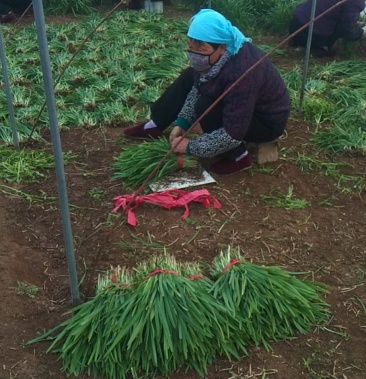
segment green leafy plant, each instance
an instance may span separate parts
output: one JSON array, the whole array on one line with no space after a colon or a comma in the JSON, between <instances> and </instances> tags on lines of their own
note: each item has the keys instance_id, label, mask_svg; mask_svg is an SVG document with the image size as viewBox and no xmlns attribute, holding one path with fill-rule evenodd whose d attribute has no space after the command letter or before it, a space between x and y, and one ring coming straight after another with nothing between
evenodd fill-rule
<instances>
[{"instance_id":1,"label":"green leafy plant","mask_svg":"<svg viewBox=\"0 0 366 379\"><path fill-rule=\"evenodd\" d=\"M301 87L302 81L302 74L301 70L297 65L290 70L282 72L281 71L281 75L286 84L287 87L291 90L299 91Z\"/></svg>"},{"instance_id":2,"label":"green leafy plant","mask_svg":"<svg viewBox=\"0 0 366 379\"><path fill-rule=\"evenodd\" d=\"M39 288L35 285L30 284L26 282L18 281L17 280L16 292L20 295L25 295L31 298L35 298L37 293L39 290Z\"/></svg>"},{"instance_id":3,"label":"green leafy plant","mask_svg":"<svg viewBox=\"0 0 366 379\"><path fill-rule=\"evenodd\" d=\"M202 377L206 372L208 363L212 362L216 353L228 356L239 356L239 352L246 353L245 342L239 340L235 347L232 341L237 329L237 323L221 305L217 304L207 291L211 284L209 280L203 276L198 265L194 263L178 264L172 256L165 255L154 257L136 268L136 279L140 283L136 291L136 299L134 315L130 322L131 326L130 337L127 347L134 367L141 367L144 373L158 371L166 375L182 367L194 368ZM148 357L140 346L141 342L148 347L151 352ZM124 343L117 335L113 344L123 347Z\"/></svg>"},{"instance_id":4,"label":"green leafy plant","mask_svg":"<svg viewBox=\"0 0 366 379\"><path fill-rule=\"evenodd\" d=\"M353 125L343 126L338 123L334 125L325 129L317 129L311 139L321 150L329 150L338 153L354 150L358 150L364 152L366 149L366 132L359 127Z\"/></svg>"},{"instance_id":5,"label":"green leafy plant","mask_svg":"<svg viewBox=\"0 0 366 379\"><path fill-rule=\"evenodd\" d=\"M125 241L117 243L115 245L120 246L126 249L134 250L136 251L141 250L144 248L153 249L157 249L163 251L165 250L165 245L159 242L157 242L153 240L153 236L148 232L147 233L147 238L145 239L136 235L137 234L131 233L130 233L134 243L129 242Z\"/></svg>"},{"instance_id":6,"label":"green leafy plant","mask_svg":"<svg viewBox=\"0 0 366 379\"><path fill-rule=\"evenodd\" d=\"M133 293L132 280L128 272L117 267L107 272L105 278L103 274L98 281L97 294L94 298L76 307L68 313L72 316L50 331L30 342L32 343L49 337L53 340L47 352L58 353L63 363L63 370L68 374L78 376L84 372L95 376L99 375L114 379L125 378L132 369L121 350L114 350L111 354L105 352L113 339L113 335L118 334L123 325L119 323L118 314ZM115 317L114 322L120 325L114 330L108 322ZM56 331L60 331L55 337L51 337Z\"/></svg>"},{"instance_id":7,"label":"green leafy plant","mask_svg":"<svg viewBox=\"0 0 366 379\"><path fill-rule=\"evenodd\" d=\"M0 126L0 141L1 141L6 145L11 145L13 142L13 138L12 129L10 125L5 123L7 116L5 116L3 120L4 124ZM18 140L19 142L23 142L27 140L28 140L29 137L32 129L29 125L23 124L25 123L16 122L16 129ZM32 134L32 139L35 140L41 140L40 134L39 134L37 130Z\"/></svg>"},{"instance_id":8,"label":"green leafy plant","mask_svg":"<svg viewBox=\"0 0 366 379\"><path fill-rule=\"evenodd\" d=\"M350 164L345 162L327 162L322 160L315 156L306 155L302 153L298 153L294 160L301 170L309 172L312 171L318 171L322 172L327 176L335 177L335 178L339 177L341 168L350 168L354 167Z\"/></svg>"},{"instance_id":9,"label":"green leafy plant","mask_svg":"<svg viewBox=\"0 0 366 379\"><path fill-rule=\"evenodd\" d=\"M64 71L66 66L73 54L93 28L100 22L102 16L96 13L87 16L79 21L60 25L48 24L47 29L53 74L57 82L55 90L59 124L61 129L79 126L89 128L104 126L114 126L134 122L146 117L146 103L154 101L188 63L185 52L185 33L189 24L183 20L178 20L173 23L163 15L140 12L116 12L100 26L91 39L74 58L71 65ZM43 83L35 27L34 25L23 28L15 28L5 36L9 63L15 115L21 140L26 139L33 125L37 125L35 137L39 136L40 130L49 123L47 112L39 113L44 103ZM12 144L11 129L8 125L8 117L6 95L0 93L0 139L7 144ZM63 0L56 3L52 0L49 4L57 14L57 7L73 6L75 13L82 3L86 7L90 1L75 1ZM165 35L170 35L168 44ZM123 33L121 38L121 25L123 25Z\"/></svg>"},{"instance_id":10,"label":"green leafy plant","mask_svg":"<svg viewBox=\"0 0 366 379\"><path fill-rule=\"evenodd\" d=\"M54 167L54 159L52 155L42 150L15 150L11 148L0 147L0 178L9 182L25 183L26 182L37 182L40 180L49 176L49 172L47 170ZM73 153L65 153L64 156L65 163L77 156Z\"/></svg>"},{"instance_id":11,"label":"green leafy plant","mask_svg":"<svg viewBox=\"0 0 366 379\"><path fill-rule=\"evenodd\" d=\"M174 257L166 253L151 257L137 266L132 273L118 266L99 274L95 297L68 312L69 318L53 329L27 343L31 344L47 339L53 340L47 352L60 354L66 374L77 376L83 374L119 379L125 379L136 374L154 378L156 374L169 375L180 369L192 368L202 377L206 375L208 365L219 355L237 359L243 354L247 354L247 341L265 345L269 350L271 341L291 337L296 334L308 332L313 324L325 321L329 317L327 306L319 294L328 292L322 283L303 281L278 267L262 267L244 261L238 250L232 251L229 247L225 253L221 253L214 261L211 273L214 281L204 275L199 264L194 262L178 263Z\"/></svg>"},{"instance_id":12,"label":"green leafy plant","mask_svg":"<svg viewBox=\"0 0 366 379\"><path fill-rule=\"evenodd\" d=\"M244 341L233 342L239 324L221 304L217 303L207 292L212 283L202 275L198 264L191 263L179 264L173 257L163 254L139 265L132 276L123 268L117 267L99 275L96 296L70 311L71 317L53 329L33 340L28 344L51 338L53 340L47 352L59 353L63 363L63 370L69 375L79 375L83 373L115 379L123 379L133 372L151 377L158 373L168 375L180 368L192 368L202 376L207 372L207 365L213 361L216 353L239 357L239 353L246 353Z\"/></svg>"},{"instance_id":13,"label":"green leafy plant","mask_svg":"<svg viewBox=\"0 0 366 379\"><path fill-rule=\"evenodd\" d=\"M93 0L49 0L45 2L45 13L49 15L63 15L71 13L75 15L83 15L91 13L93 11Z\"/></svg>"},{"instance_id":14,"label":"green leafy plant","mask_svg":"<svg viewBox=\"0 0 366 379\"><path fill-rule=\"evenodd\" d=\"M295 198L293 195L293 187L294 186L290 185L286 194L280 189L275 189L271 191L271 195L261 195L260 198L266 201L271 203L275 206L280 208L284 208L288 210L293 209L305 209L308 205L308 201L305 199Z\"/></svg>"},{"instance_id":15,"label":"green leafy plant","mask_svg":"<svg viewBox=\"0 0 366 379\"><path fill-rule=\"evenodd\" d=\"M240 321L241 327L238 331L238 336L245 335L256 345L263 345L270 350L270 341L287 338L296 334L308 332L314 324L326 321L329 317L328 306L321 298L319 294L327 293L325 286L320 283L299 280L296 276L276 266L266 267L256 265L248 262L241 256L239 250L228 247L227 251L221 253L213 262L212 275L215 280L210 293L233 313L234 317Z\"/></svg>"},{"instance_id":16,"label":"green leafy plant","mask_svg":"<svg viewBox=\"0 0 366 379\"><path fill-rule=\"evenodd\" d=\"M299 2L296 0L291 0L289 1L283 0L215 0L212 3L212 7L223 14L236 26L242 30L246 34L260 31L267 34L269 31L283 34L287 32L293 8ZM184 0L185 4L187 1L201 6L202 2L191 0ZM239 8L241 12L237 12Z\"/></svg>"},{"instance_id":17,"label":"green leafy plant","mask_svg":"<svg viewBox=\"0 0 366 379\"><path fill-rule=\"evenodd\" d=\"M90 197L95 200L101 200L105 198L107 194L107 191L100 189L96 188L92 188L92 189L88 191Z\"/></svg>"},{"instance_id":18,"label":"green leafy plant","mask_svg":"<svg viewBox=\"0 0 366 379\"><path fill-rule=\"evenodd\" d=\"M115 161L113 165L114 172L113 179L122 179L128 188L134 189L143 183L156 167L157 165L167 153L171 147L167 139L165 137L157 140L152 140L151 142L145 141L137 145L128 146L119 156L115 157ZM179 169L179 164L177 154L171 153L167 158L151 179L150 182L151 183L172 173ZM182 168L186 169L187 168L195 167L197 163L195 159L189 156L184 155Z\"/></svg>"},{"instance_id":19,"label":"green leafy plant","mask_svg":"<svg viewBox=\"0 0 366 379\"><path fill-rule=\"evenodd\" d=\"M345 162L326 162L321 160L315 156L310 156L300 153L298 153L294 160L301 170L310 172L313 171L318 171L324 174L324 175L332 177L336 181L336 185L342 192L349 193L357 191L357 192L361 192L365 188L366 182L365 178L363 176L355 175L347 175L344 171L345 169L349 169L348 171L353 169L353 165L349 163Z\"/></svg>"},{"instance_id":20,"label":"green leafy plant","mask_svg":"<svg viewBox=\"0 0 366 379\"><path fill-rule=\"evenodd\" d=\"M47 196L46 194L39 196L29 193L20 190L15 188L9 187L11 186L0 185L0 191L8 197L27 201L29 204L29 206L36 205L44 209L46 205L51 208L55 209L56 205L54 205L58 203L58 198L54 196Z\"/></svg>"},{"instance_id":21,"label":"green leafy plant","mask_svg":"<svg viewBox=\"0 0 366 379\"><path fill-rule=\"evenodd\" d=\"M338 179L337 182L337 187L344 193L352 193L356 192L360 193L365 190L366 186L366 180L364 176L347 175L341 174Z\"/></svg>"},{"instance_id":22,"label":"green leafy plant","mask_svg":"<svg viewBox=\"0 0 366 379\"><path fill-rule=\"evenodd\" d=\"M318 124L323 121L328 121L329 123L326 128L322 128L318 127L315 132L312 141L323 150L330 150L338 153L343 151L352 150L365 150L365 138L366 124L365 109L366 81L362 73L366 66L364 61L355 60L349 61L332 62L325 65L316 67L313 74L320 83L328 83L317 90L308 93L304 103L305 116L308 120L312 120Z\"/></svg>"},{"instance_id":23,"label":"green leafy plant","mask_svg":"<svg viewBox=\"0 0 366 379\"><path fill-rule=\"evenodd\" d=\"M305 95L303 105L303 109L304 119L314 124L319 124L325 121L332 120L334 114L336 110L336 105L322 96L313 94L309 96Z\"/></svg>"}]
</instances>

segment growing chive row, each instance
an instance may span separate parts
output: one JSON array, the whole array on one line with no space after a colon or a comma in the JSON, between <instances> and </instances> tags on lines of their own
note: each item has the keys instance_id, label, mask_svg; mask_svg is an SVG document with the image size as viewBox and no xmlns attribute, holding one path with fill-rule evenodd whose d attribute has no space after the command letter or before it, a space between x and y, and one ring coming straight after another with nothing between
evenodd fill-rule
<instances>
[{"instance_id":1,"label":"growing chive row","mask_svg":"<svg viewBox=\"0 0 366 379\"><path fill-rule=\"evenodd\" d=\"M351 60L347 61L334 61L324 65L315 66L312 70L311 75L306 83L303 110L304 119L310 123L317 126L312 140L321 150L330 150L337 153L353 150L359 150L363 152L366 150L366 121L365 112L366 80L363 73L366 68L366 62L362 60ZM297 104L299 100L301 81L301 70L296 66L290 71L283 73L282 76L288 86L293 104Z\"/></svg>"},{"instance_id":2,"label":"growing chive row","mask_svg":"<svg viewBox=\"0 0 366 379\"><path fill-rule=\"evenodd\" d=\"M248 344L262 345L269 350L271 342L308 332L314 324L325 321L329 316L326 304L317 293L327 293L324 284L301 280L278 267L263 267L246 262L237 251L231 252L230 247L226 253L222 253L214 260L211 271L212 279L205 276L197 263L178 263L173 256L166 255L153 257L136 268L133 275L122 268L111 269L98 278L97 293L95 297L70 311L73 315L57 327L29 343L40 342L59 330L47 352L59 354L63 364L63 369L68 375L86 373L95 377L104 377L114 379L124 379L131 375L143 375L151 378L158 374L169 375L180 369L193 369L203 377L207 372L207 367L219 355L237 359L246 354Z\"/></svg>"},{"instance_id":3,"label":"growing chive row","mask_svg":"<svg viewBox=\"0 0 366 379\"><path fill-rule=\"evenodd\" d=\"M98 126L106 127L134 123L138 120L146 117L148 103L154 102L187 64L185 49L185 35L188 23L182 19L172 22L163 15L143 12L116 12L104 23L98 29L75 57L71 65L63 72L69 61L86 37L101 20L102 16L94 13L77 22L72 22L61 25L47 24L47 31L53 76L56 81L62 73L62 77L55 89L55 97L58 114L58 124L61 129L76 127L92 128ZM35 25L22 28L10 28L5 31L4 38L9 69L9 79L11 86L15 117L19 125L19 140L25 140L33 125L37 124L37 132L49 123L47 112L39 114L44 102L43 81ZM0 92L0 140L11 144L11 130L8 118L8 110L5 92ZM1 72L0 81L4 81ZM169 41L164 37L169 34Z\"/></svg>"}]
</instances>

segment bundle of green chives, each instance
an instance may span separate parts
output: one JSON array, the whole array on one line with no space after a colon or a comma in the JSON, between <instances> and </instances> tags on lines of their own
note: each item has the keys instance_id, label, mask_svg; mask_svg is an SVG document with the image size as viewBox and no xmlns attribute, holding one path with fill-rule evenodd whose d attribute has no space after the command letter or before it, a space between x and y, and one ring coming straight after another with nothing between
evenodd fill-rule
<instances>
[{"instance_id":1,"label":"bundle of green chives","mask_svg":"<svg viewBox=\"0 0 366 379\"><path fill-rule=\"evenodd\" d=\"M128 273L126 269L119 266L113 267L113 266L105 272L99 273L98 278L96 292L97 295L113 286L122 287L126 286L131 288L134 286L132 282L133 280L132 276Z\"/></svg>"},{"instance_id":2,"label":"bundle of green chives","mask_svg":"<svg viewBox=\"0 0 366 379\"><path fill-rule=\"evenodd\" d=\"M171 148L170 144L166 138L149 141L144 141L140 144L127 147L119 156L115 157L113 167L114 170L113 179L122 179L127 187L133 189L141 185L147 178ZM167 175L177 171L181 168L183 169L196 166L197 162L194 158L187 155L181 156L182 162L179 162L177 154L171 153L167 158L151 179L150 183L162 178Z\"/></svg>"},{"instance_id":3,"label":"bundle of green chives","mask_svg":"<svg viewBox=\"0 0 366 379\"><path fill-rule=\"evenodd\" d=\"M58 353L63 363L62 369L68 376L73 375L77 376L83 373L97 377L107 377L111 379L125 379L132 370L126 358L125 352L112 350L106 354L106 348L113 343L115 330L111 329L109 323L110 316L114 319L119 310L124 308L126 301L133 294L132 279L125 270L118 268L107 273L106 277L99 276L97 295L92 299L76 307L67 313L74 315L44 335L30 342L34 343L45 339L57 330L62 329L54 339L46 353ZM117 319L114 324L119 324Z\"/></svg>"},{"instance_id":4,"label":"bundle of green chives","mask_svg":"<svg viewBox=\"0 0 366 379\"><path fill-rule=\"evenodd\" d=\"M83 373L97 377L106 377L112 379L124 379L131 374L150 376L157 374L169 375L180 368L194 369L203 377L207 372L207 367L214 359L217 354L224 355L230 359L247 353L245 345L250 342L270 348L269 342L309 331L312 325L326 320L328 316L327 305L318 294L327 292L321 283L302 281L278 267L264 267L245 262L238 251L231 252L229 247L226 253L222 253L214 260L212 272L215 283L203 275L198 263L179 263L170 255L155 256L138 266L133 277L124 269L118 266L99 276L96 297L71 310L72 316L52 330L28 343L43 341L60 329L47 352L58 353L63 362L63 370L69 375L77 376Z\"/></svg>"},{"instance_id":5,"label":"bundle of green chives","mask_svg":"<svg viewBox=\"0 0 366 379\"><path fill-rule=\"evenodd\" d=\"M209 279L197 277L200 273L197 265L177 263L174 258L165 255L139 265L136 270L136 277L138 285L134 295L130 297L118 317L108 317L109 328L116 331L113 343L106 352L108 356L111 351L125 349L130 366L147 376L158 374L168 375L180 368L193 368L203 377L207 371L207 365L213 361L217 353L238 357L239 353L231 342L237 328L237 324L227 311L208 294L208 288L212 285ZM244 342L242 345L242 352L245 352ZM118 331L116 321L121 326Z\"/></svg>"},{"instance_id":6,"label":"bundle of green chives","mask_svg":"<svg viewBox=\"0 0 366 379\"><path fill-rule=\"evenodd\" d=\"M245 261L238 251L232 252L229 247L226 253L222 253L213 262L212 274L215 281L210 293L227 308L231 310L234 317L240 319L242 330L249 340L257 345L263 344L266 349L270 349L269 342L289 337L299 333L307 333L313 325L325 321L329 315L326 304L317 293L328 293L322 283L299 280L294 276L279 267L265 267L252 264Z\"/></svg>"}]
</instances>

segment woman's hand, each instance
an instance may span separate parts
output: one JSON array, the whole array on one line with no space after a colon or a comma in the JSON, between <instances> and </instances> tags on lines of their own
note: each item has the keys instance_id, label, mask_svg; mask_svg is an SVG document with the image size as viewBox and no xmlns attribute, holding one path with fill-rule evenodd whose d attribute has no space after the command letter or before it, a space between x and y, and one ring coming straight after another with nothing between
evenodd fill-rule
<instances>
[{"instance_id":1,"label":"woman's hand","mask_svg":"<svg viewBox=\"0 0 366 379\"><path fill-rule=\"evenodd\" d=\"M173 140L176 138L181 137L183 135L184 131L181 127L177 126L175 126L172 130L170 134L169 139L169 140L172 145Z\"/></svg>"},{"instance_id":2,"label":"woman's hand","mask_svg":"<svg viewBox=\"0 0 366 379\"><path fill-rule=\"evenodd\" d=\"M176 153L178 153L185 154L187 150L187 146L190 141L191 140L187 138L177 137L171 141L171 146L173 147L173 151Z\"/></svg>"}]
</instances>

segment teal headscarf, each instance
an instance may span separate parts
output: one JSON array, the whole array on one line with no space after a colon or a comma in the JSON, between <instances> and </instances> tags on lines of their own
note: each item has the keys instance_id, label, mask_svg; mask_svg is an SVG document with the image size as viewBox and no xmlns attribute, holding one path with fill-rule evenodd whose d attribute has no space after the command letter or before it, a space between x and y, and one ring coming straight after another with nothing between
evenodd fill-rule
<instances>
[{"instance_id":1,"label":"teal headscarf","mask_svg":"<svg viewBox=\"0 0 366 379\"><path fill-rule=\"evenodd\" d=\"M244 42L251 42L251 38L246 38L240 30L232 25L230 21L226 19L223 15L211 9L203 9L191 18L191 23L187 35L188 37L205 42L212 43L225 44L230 55L236 54Z\"/></svg>"}]
</instances>

